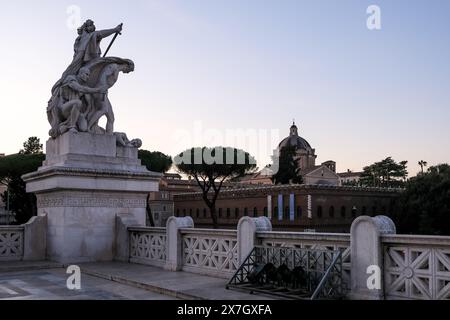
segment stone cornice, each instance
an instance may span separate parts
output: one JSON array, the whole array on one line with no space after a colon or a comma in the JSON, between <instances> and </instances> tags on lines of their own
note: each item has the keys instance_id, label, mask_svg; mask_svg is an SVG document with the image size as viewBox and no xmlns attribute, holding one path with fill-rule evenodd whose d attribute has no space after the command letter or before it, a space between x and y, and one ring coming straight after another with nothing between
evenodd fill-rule
<instances>
[{"instance_id":1,"label":"stone cornice","mask_svg":"<svg viewBox=\"0 0 450 320\"><path fill-rule=\"evenodd\" d=\"M49 177L54 176L62 175L67 176L78 177L113 178L115 179L120 178L125 179L130 178L134 179L151 180L158 180L162 177L162 173L153 172L149 171L145 172L141 172L122 170L98 169L79 168L65 167L50 167L26 174L21 177L26 182Z\"/></svg>"},{"instance_id":2,"label":"stone cornice","mask_svg":"<svg viewBox=\"0 0 450 320\"><path fill-rule=\"evenodd\" d=\"M400 188L386 188L368 187L346 186L316 185L298 184L292 184L288 185L272 185L226 189L222 190L219 195L219 198L230 197L237 198L242 197L268 195L272 193L279 193L288 192L296 190L303 190L306 194L310 191L318 191L357 192L367 193L369 192L383 194L397 195L404 190ZM188 200L201 198L202 194L201 192L194 192L190 193L182 193L174 195L174 200Z\"/></svg>"}]
</instances>

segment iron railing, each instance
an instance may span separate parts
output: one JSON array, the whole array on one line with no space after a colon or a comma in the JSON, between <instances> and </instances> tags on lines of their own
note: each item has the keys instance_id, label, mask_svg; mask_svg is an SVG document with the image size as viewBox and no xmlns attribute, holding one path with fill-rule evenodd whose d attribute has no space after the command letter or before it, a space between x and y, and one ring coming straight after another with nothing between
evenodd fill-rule
<instances>
[{"instance_id":1,"label":"iron railing","mask_svg":"<svg viewBox=\"0 0 450 320\"><path fill-rule=\"evenodd\" d=\"M346 292L346 288L342 278L342 255L341 251L308 249L303 248L281 247L274 247L256 246L253 249L235 273L227 285L227 289L231 288L273 295L283 298L292 299L339 299L344 297ZM257 283L249 281L248 276L256 270L269 263L273 264L277 268L283 265L287 266L289 270L293 270L297 267L301 267L305 273L305 283L300 287L284 283L282 285L268 281L265 279Z\"/></svg>"}]
</instances>

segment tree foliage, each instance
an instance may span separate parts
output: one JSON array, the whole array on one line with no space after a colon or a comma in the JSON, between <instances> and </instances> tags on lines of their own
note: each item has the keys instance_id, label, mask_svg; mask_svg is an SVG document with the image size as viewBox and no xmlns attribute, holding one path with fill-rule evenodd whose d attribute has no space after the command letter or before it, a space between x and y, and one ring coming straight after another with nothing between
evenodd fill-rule
<instances>
[{"instance_id":1,"label":"tree foliage","mask_svg":"<svg viewBox=\"0 0 450 320\"><path fill-rule=\"evenodd\" d=\"M399 200L399 211L394 214L393 218L396 224L399 233L418 234L450 235L450 166L446 163L441 165L430 167L427 171L408 180L405 185L405 190L402 194Z\"/></svg>"},{"instance_id":2,"label":"tree foliage","mask_svg":"<svg viewBox=\"0 0 450 320\"><path fill-rule=\"evenodd\" d=\"M9 188L1 195L4 203L9 205L9 209L16 214L16 222L19 224L26 223L31 217L37 213L36 204L36 198L34 194L26 193L25 183L21 178L22 175L36 170L42 163L45 158L45 155L41 153L25 153L21 154L14 154L0 158L0 182Z\"/></svg>"},{"instance_id":3,"label":"tree foliage","mask_svg":"<svg viewBox=\"0 0 450 320\"><path fill-rule=\"evenodd\" d=\"M360 184L364 186L379 187L403 187L405 183L408 174L407 167L407 161L401 161L398 163L394 161L390 156L385 159L363 168L363 172L360 179Z\"/></svg>"},{"instance_id":4,"label":"tree foliage","mask_svg":"<svg viewBox=\"0 0 450 320\"><path fill-rule=\"evenodd\" d=\"M138 150L138 157L141 161L142 165L146 166L147 170L164 173L168 171L172 165L172 158L169 156L157 151L153 152L146 150Z\"/></svg>"},{"instance_id":5,"label":"tree foliage","mask_svg":"<svg viewBox=\"0 0 450 320\"><path fill-rule=\"evenodd\" d=\"M40 139L36 137L32 136L34 137L29 137L28 140L23 143L23 145L24 149L19 150L19 154L42 154L43 152L43 146L40 142Z\"/></svg>"},{"instance_id":6,"label":"tree foliage","mask_svg":"<svg viewBox=\"0 0 450 320\"><path fill-rule=\"evenodd\" d=\"M287 184L292 183L297 184L301 184L303 181L300 171L301 169L296 158L296 150L294 146L286 146L280 149L280 153L278 159L275 159L274 164L278 160L278 171L273 175L272 180L275 184Z\"/></svg>"},{"instance_id":7,"label":"tree foliage","mask_svg":"<svg viewBox=\"0 0 450 320\"><path fill-rule=\"evenodd\" d=\"M203 199L210 211L214 228L218 228L218 222L215 203L222 187L223 183L227 180L242 176L256 170L256 160L248 153L239 149L227 147L220 147L210 148L205 147L201 148L192 148L184 151L175 157L175 163L179 171L193 177L201 189L203 194Z\"/></svg>"}]
</instances>

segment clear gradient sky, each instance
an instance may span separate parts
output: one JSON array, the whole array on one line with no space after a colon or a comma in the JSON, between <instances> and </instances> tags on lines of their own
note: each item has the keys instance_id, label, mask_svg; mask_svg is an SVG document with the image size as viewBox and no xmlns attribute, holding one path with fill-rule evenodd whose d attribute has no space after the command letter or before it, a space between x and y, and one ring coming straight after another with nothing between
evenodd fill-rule
<instances>
[{"instance_id":1,"label":"clear gradient sky","mask_svg":"<svg viewBox=\"0 0 450 320\"><path fill-rule=\"evenodd\" d=\"M49 128L45 111L51 87L71 61L76 31L68 28L68 5L80 6L82 20L92 18L99 29L115 27L120 21L124 23L123 35L118 38L109 55L133 59L136 65L136 72L122 76L109 93L116 116L116 131L125 131L131 138L140 137L143 141L143 148L173 155L193 145L216 143L205 136L213 128L218 136L244 129L271 134L271 140L266 145L273 149L279 140L288 134L290 123L295 117L301 135L317 150L318 162L335 159L339 171L359 170L364 166L388 156L409 161L410 175L419 171L417 161L424 159L431 165L450 161L450 0L395 0L385 1L345 0L277 1L273 0L93 1L15 1L1 3L0 60L2 65L0 115L0 153L16 153L27 138L34 135L46 141ZM381 8L382 30L371 31L366 28L366 9L373 3ZM237 141L234 146L244 148L255 154L261 167L270 161L269 147ZM102 41L105 49L111 38Z\"/></svg>"}]
</instances>

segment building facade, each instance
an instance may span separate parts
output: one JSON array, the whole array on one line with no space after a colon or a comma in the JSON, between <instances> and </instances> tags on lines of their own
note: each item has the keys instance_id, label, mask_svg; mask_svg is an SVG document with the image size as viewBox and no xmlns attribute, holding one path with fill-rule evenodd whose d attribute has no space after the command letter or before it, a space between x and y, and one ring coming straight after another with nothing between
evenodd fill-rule
<instances>
[{"instance_id":1,"label":"building facade","mask_svg":"<svg viewBox=\"0 0 450 320\"><path fill-rule=\"evenodd\" d=\"M363 173L364 172L353 172L349 170L346 171L348 172L338 173L338 175L342 186L343 185L359 185L360 180Z\"/></svg>"},{"instance_id":2,"label":"building facade","mask_svg":"<svg viewBox=\"0 0 450 320\"><path fill-rule=\"evenodd\" d=\"M225 190L220 193L216 203L216 208L220 228L235 228L240 218L244 216L266 216L271 219L274 230L287 231L343 232L349 232L350 225L355 218L361 215L388 215L395 210L396 203L400 190L396 189L370 188L321 185L278 185L274 186L259 186ZM175 216L191 216L198 227L212 227L212 222L209 210L203 201L201 193L187 193L173 196Z\"/></svg>"},{"instance_id":3,"label":"building facade","mask_svg":"<svg viewBox=\"0 0 450 320\"><path fill-rule=\"evenodd\" d=\"M184 193L199 192L200 189L195 180L182 180L182 178L179 174L173 173L166 173L159 183L159 191L150 193L148 204L156 227L164 227L168 218L174 214L174 206L173 197L177 194ZM147 215L147 225L150 225L149 217Z\"/></svg>"},{"instance_id":4,"label":"building facade","mask_svg":"<svg viewBox=\"0 0 450 320\"><path fill-rule=\"evenodd\" d=\"M182 179L181 175L174 173L166 173L160 181L159 184L159 191L149 193L149 197L148 204L156 227L165 227L168 218L174 215L174 196L181 194L197 193L201 194L201 190L197 182L193 179ZM239 186L241 187L246 185L242 183L224 182L222 188L224 190ZM147 225L151 225L148 215L147 217Z\"/></svg>"},{"instance_id":5,"label":"building facade","mask_svg":"<svg viewBox=\"0 0 450 320\"><path fill-rule=\"evenodd\" d=\"M314 148L312 148L308 141L299 135L298 128L294 121L289 130L289 136L285 137L278 145L276 150L277 150L273 158L277 159L282 149L286 147L293 147L295 151L294 159L297 164L304 182L307 184L315 184L332 185L336 186L340 185L340 181L339 177L336 173L336 162L331 160L324 162L320 165L316 165L316 160L317 156ZM259 172L250 174L236 180L248 184L269 185L273 185L272 178L279 165L276 162L260 170Z\"/></svg>"}]
</instances>

